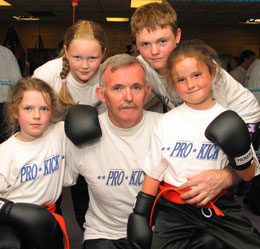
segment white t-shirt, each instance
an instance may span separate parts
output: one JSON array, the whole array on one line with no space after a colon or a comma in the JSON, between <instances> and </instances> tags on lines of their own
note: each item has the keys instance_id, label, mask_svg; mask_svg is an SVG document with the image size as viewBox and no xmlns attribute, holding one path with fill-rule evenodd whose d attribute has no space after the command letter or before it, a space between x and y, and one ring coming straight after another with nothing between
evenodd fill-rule
<instances>
[{"instance_id":1,"label":"white t-shirt","mask_svg":"<svg viewBox=\"0 0 260 249\"><path fill-rule=\"evenodd\" d=\"M79 174L83 176L88 184L88 188L90 200L88 209L85 218L84 231L84 240L101 238L110 239L118 239L127 237L126 232L128 217L131 212L136 199L136 195L141 189L144 178L144 174L142 169L147 152L148 154L151 133L156 123L162 114L144 111L144 116L141 122L133 128L123 129L116 127L110 122L107 112L100 114L99 119L102 131L102 137L97 143L81 148L76 147L68 143L66 164L67 176L65 180L66 184L75 184Z\"/></svg>"},{"instance_id":2,"label":"white t-shirt","mask_svg":"<svg viewBox=\"0 0 260 249\"><path fill-rule=\"evenodd\" d=\"M260 108L256 99L252 93L232 78L232 76L223 69L221 69L222 74L222 78L213 87L213 96L216 101L223 106L236 112L241 116L246 123L255 123L260 121ZM146 76L147 82L151 85L153 90L162 100L170 109L172 109L180 104L180 101L176 101L176 99L172 99L169 95L166 90L166 78L157 74L158 73L140 56L137 57L144 65L147 71Z\"/></svg>"},{"instance_id":3,"label":"white t-shirt","mask_svg":"<svg viewBox=\"0 0 260 249\"><path fill-rule=\"evenodd\" d=\"M17 60L12 51L5 47L0 45L0 81L8 81L15 82L21 79L22 77L19 66ZM6 102L8 95L10 91L10 86L8 85L0 85L0 103Z\"/></svg>"},{"instance_id":4,"label":"white t-shirt","mask_svg":"<svg viewBox=\"0 0 260 249\"><path fill-rule=\"evenodd\" d=\"M222 106L216 103L210 110L195 110L189 107L185 103L165 114L159 121L152 136L151 141L150 151L146 159L144 169L145 173L151 177L175 186L179 186L187 181L187 178L200 173L201 171L213 169L223 169L229 164L227 157L219 147L207 139L204 134L207 127L212 120L225 110ZM255 174L259 174L259 164L255 154L254 156L254 161L256 164L256 169Z\"/></svg>"},{"instance_id":5,"label":"white t-shirt","mask_svg":"<svg viewBox=\"0 0 260 249\"><path fill-rule=\"evenodd\" d=\"M0 175L0 196L14 202L25 202L48 206L54 204L59 197L62 191L62 187L65 168L65 160L66 138L64 130L64 124L62 121L56 124L51 124L40 138L30 142L24 142L17 139L14 135L0 145L0 156L1 160Z\"/></svg>"},{"instance_id":6,"label":"white t-shirt","mask_svg":"<svg viewBox=\"0 0 260 249\"><path fill-rule=\"evenodd\" d=\"M96 88L99 84L99 71L91 78L90 78L86 84L81 84L76 81L70 73L68 74L67 78L67 86L70 93L75 102L82 104L90 105L97 108L99 112L104 112L104 106L100 107L101 103L96 94ZM60 74L62 67L62 57L49 61L38 68L34 72L32 77L42 79L52 87L57 94L59 94L60 89L62 85Z\"/></svg>"},{"instance_id":7,"label":"white t-shirt","mask_svg":"<svg viewBox=\"0 0 260 249\"><path fill-rule=\"evenodd\" d=\"M245 87L249 88L253 88L255 90L257 89L260 90L260 60L258 59L259 60L255 60L249 67L247 71L246 78ZM260 91L255 91L253 93L254 95L257 99L260 105Z\"/></svg>"}]
</instances>

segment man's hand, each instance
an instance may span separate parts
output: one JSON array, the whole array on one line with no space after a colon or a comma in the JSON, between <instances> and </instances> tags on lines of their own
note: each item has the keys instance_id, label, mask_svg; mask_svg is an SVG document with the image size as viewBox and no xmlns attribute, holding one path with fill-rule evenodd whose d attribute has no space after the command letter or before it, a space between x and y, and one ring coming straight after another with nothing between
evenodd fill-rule
<instances>
[{"instance_id":1,"label":"man's hand","mask_svg":"<svg viewBox=\"0 0 260 249\"><path fill-rule=\"evenodd\" d=\"M199 207L205 206L207 204L212 200L222 191L227 188L228 188L239 181L239 177L235 173L230 166L222 170L211 170L203 171L197 175L188 178L186 183L182 184L178 189L183 190L187 188L191 188L191 190L186 193L181 195L180 198L185 201L185 203Z\"/></svg>"}]
</instances>

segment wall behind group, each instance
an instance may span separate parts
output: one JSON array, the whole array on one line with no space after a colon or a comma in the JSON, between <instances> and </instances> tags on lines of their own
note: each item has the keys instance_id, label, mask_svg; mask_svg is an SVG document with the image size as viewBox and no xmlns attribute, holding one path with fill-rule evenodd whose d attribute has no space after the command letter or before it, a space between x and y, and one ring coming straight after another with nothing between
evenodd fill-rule
<instances>
[{"instance_id":1,"label":"wall behind group","mask_svg":"<svg viewBox=\"0 0 260 249\"><path fill-rule=\"evenodd\" d=\"M211 25L202 26L194 25L186 25L181 27L182 31L182 40L198 38L203 40L211 46L214 47L219 54L228 55L230 54L238 56L243 49L251 49L256 53L257 57L259 56L260 40L260 25L239 25L233 26ZM67 28L72 24L70 23L24 22L5 23L1 23L0 28L0 43L3 44L9 24L12 25L15 29L22 44L26 52L30 48L34 48L38 38L39 33L40 34L45 48L58 48L59 41L62 41ZM102 23L107 35L107 57L119 53L125 53L127 45L131 44L133 37L132 37L129 23Z\"/></svg>"}]
</instances>

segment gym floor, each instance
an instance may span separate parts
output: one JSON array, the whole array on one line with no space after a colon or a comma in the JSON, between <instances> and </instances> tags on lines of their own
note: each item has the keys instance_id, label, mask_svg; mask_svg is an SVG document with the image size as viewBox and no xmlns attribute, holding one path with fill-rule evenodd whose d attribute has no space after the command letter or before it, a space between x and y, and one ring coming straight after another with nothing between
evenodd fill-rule
<instances>
[{"instance_id":1,"label":"gym floor","mask_svg":"<svg viewBox=\"0 0 260 249\"><path fill-rule=\"evenodd\" d=\"M65 218L68 235L70 243L70 248L73 249L82 249L83 237L83 233L80 228L76 220L73 208L71 196L70 192L70 188L64 188L63 191L63 198L61 206L62 207L63 217ZM250 220L255 227L260 231L260 216L258 216L252 213L249 209L243 202L244 197L237 197L238 200L242 206L243 210L245 214Z\"/></svg>"}]
</instances>

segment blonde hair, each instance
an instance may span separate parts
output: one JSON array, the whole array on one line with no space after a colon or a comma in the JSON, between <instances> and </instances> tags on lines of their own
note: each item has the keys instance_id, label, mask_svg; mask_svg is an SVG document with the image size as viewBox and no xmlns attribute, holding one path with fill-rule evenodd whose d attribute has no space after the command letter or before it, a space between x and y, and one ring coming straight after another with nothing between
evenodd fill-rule
<instances>
[{"instance_id":1,"label":"blonde hair","mask_svg":"<svg viewBox=\"0 0 260 249\"><path fill-rule=\"evenodd\" d=\"M106 36L103 28L98 24L94 22L85 20L80 20L75 23L75 24L68 28L64 38L64 44L66 47L68 49L73 39L79 39L77 38L96 40L100 45L103 53L104 53L106 46ZM67 84L62 84L59 94L59 99L61 103L64 107L75 105L76 103L73 99L67 87ZM62 71L60 72L60 76L62 80L65 80L70 71L70 67L69 62L66 57L65 55L64 48L61 52L61 54L63 62L62 67Z\"/></svg>"},{"instance_id":2,"label":"blonde hair","mask_svg":"<svg viewBox=\"0 0 260 249\"><path fill-rule=\"evenodd\" d=\"M19 123L17 119L18 109L21 102L23 98L24 92L29 90L34 91L41 92L46 102L50 108L51 112L51 122L57 122L61 118L59 109L57 103L55 94L52 88L45 82L40 79L28 77L22 79L18 81L16 85L12 87L7 101L4 106L4 112L5 122L7 125L6 132L9 137L16 132L20 130Z\"/></svg>"},{"instance_id":3,"label":"blonde hair","mask_svg":"<svg viewBox=\"0 0 260 249\"><path fill-rule=\"evenodd\" d=\"M173 50L168 59L167 65L166 74L168 78L166 87L169 94L172 98L180 100L180 98L176 90L170 74L171 71L177 61L190 57L196 58L198 61L203 62L207 66L211 76L216 69L215 82L218 82L222 75L220 68L221 68L221 63L218 55L216 51L211 47L201 40L197 39L192 39L194 40L183 41ZM216 85L212 85L212 88L216 88Z\"/></svg>"},{"instance_id":4,"label":"blonde hair","mask_svg":"<svg viewBox=\"0 0 260 249\"><path fill-rule=\"evenodd\" d=\"M150 3L137 8L133 15L131 19L131 27L132 35L135 37L137 33L138 33L144 28L148 29L148 31L152 31L156 30L158 26L161 28L165 28L169 25L171 27L174 34L176 35L178 27L177 20L177 15L175 11L168 2L165 1L161 3Z\"/></svg>"}]
</instances>

